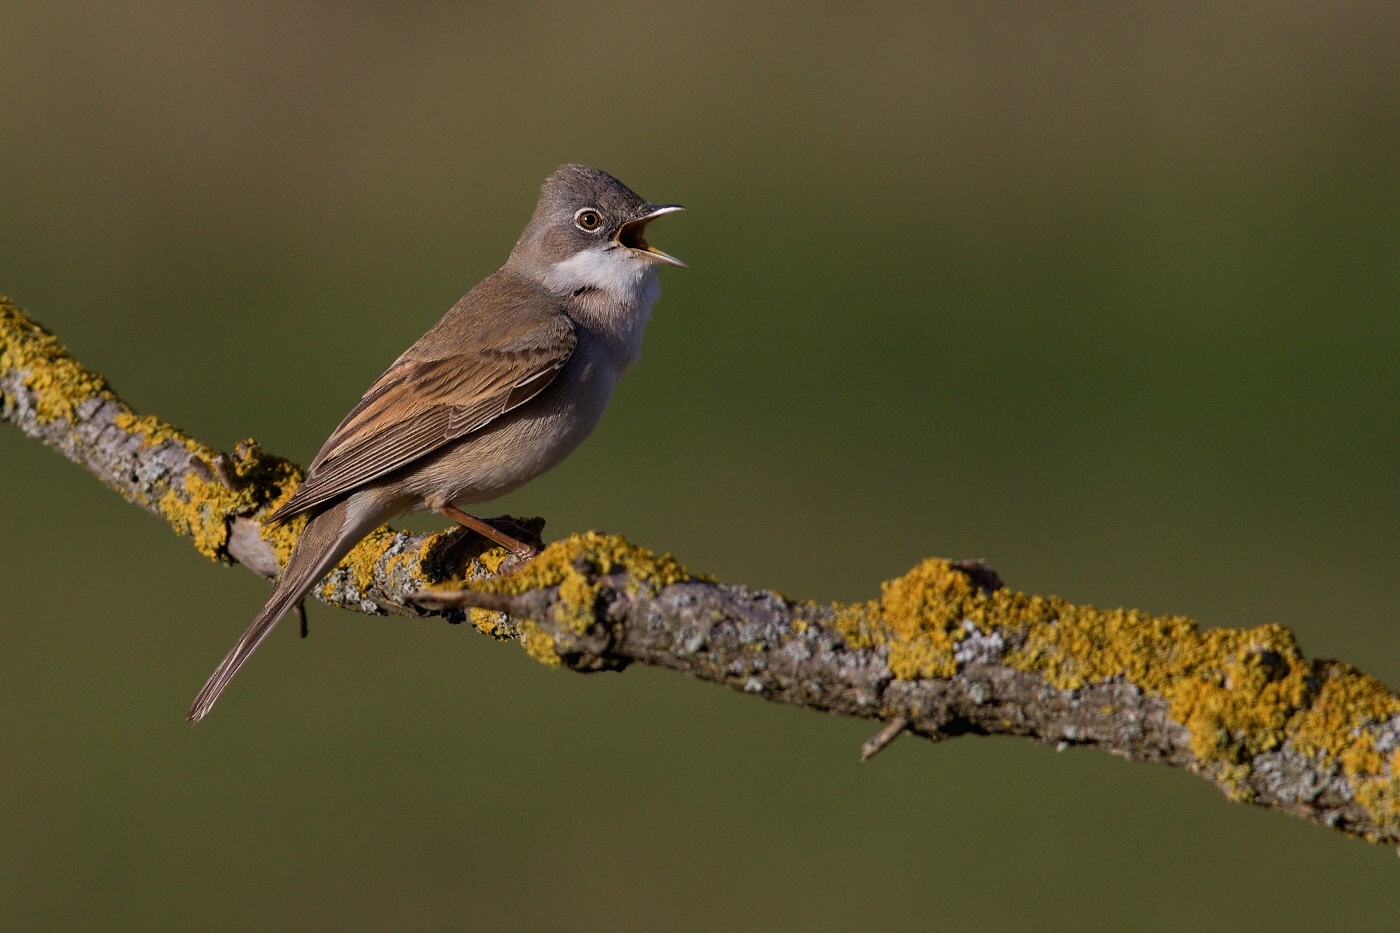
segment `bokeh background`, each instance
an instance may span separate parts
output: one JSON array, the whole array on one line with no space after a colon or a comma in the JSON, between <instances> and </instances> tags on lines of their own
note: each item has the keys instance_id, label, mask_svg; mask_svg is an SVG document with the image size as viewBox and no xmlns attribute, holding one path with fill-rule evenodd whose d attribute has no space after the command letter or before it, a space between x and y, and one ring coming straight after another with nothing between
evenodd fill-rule
<instances>
[{"instance_id":1,"label":"bokeh background","mask_svg":"<svg viewBox=\"0 0 1400 933\"><path fill-rule=\"evenodd\" d=\"M303 463L381 369L509 251L545 175L563 160L603 166L649 197L691 208L654 226L652 240L693 266L667 272L644 352L595 436L557 471L501 502L498 510L548 516L548 537L596 527L678 555L692 569L817 600L861 600L926 555L987 558L1014 587L1096 604L1191 614L1205 625L1288 624L1311 654L1340 657L1400 685L1400 369L1400 7L1393 3L930 4L692 3L382 4L0 3L0 288L50 327L133 403L225 448L248 435ZM51 452L6 427L0 435L0 928L8 930L1313 930L1393 930L1400 910L1396 853L1238 804L1185 773L1015 740L903 741L860 768L855 753L873 726L775 706L657 670L585 677L547 669L467 628L311 609L311 638L279 629L202 727L186 727L185 706L268 592L251 573L222 569Z\"/></svg>"}]
</instances>

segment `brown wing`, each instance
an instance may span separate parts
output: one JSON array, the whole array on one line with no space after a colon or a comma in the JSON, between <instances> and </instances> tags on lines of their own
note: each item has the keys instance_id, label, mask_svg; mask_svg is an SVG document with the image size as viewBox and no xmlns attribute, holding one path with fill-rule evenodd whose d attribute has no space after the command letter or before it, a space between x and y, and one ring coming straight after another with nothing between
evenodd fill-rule
<instances>
[{"instance_id":1,"label":"brown wing","mask_svg":"<svg viewBox=\"0 0 1400 933\"><path fill-rule=\"evenodd\" d=\"M497 284L485 295L477 294L488 278L381 376L326 442L312 464L307 479L270 520L280 522L338 498L429 453L448 442L481 429L495 419L535 397L549 385L567 361L578 341L571 320L554 307L551 298L515 283Z\"/></svg>"}]
</instances>

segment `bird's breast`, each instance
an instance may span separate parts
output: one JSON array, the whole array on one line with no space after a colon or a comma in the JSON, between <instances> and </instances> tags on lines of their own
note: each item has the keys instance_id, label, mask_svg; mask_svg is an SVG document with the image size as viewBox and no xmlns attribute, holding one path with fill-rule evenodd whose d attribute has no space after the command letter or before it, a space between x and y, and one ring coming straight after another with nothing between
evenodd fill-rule
<instances>
[{"instance_id":1,"label":"bird's breast","mask_svg":"<svg viewBox=\"0 0 1400 933\"><path fill-rule=\"evenodd\" d=\"M616 363L616 350L596 335L583 333L573 354L553 382L538 396L479 431L447 446L424 463L413 479L414 492L418 497L443 496L463 504L491 500L512 491L558 464L582 443L600 422L622 370Z\"/></svg>"}]
</instances>

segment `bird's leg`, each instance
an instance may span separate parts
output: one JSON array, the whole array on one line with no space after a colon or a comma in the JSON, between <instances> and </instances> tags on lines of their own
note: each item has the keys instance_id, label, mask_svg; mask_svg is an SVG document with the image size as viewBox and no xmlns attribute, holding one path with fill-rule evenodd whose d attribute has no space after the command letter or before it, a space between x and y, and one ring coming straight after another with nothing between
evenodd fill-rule
<instances>
[{"instance_id":1,"label":"bird's leg","mask_svg":"<svg viewBox=\"0 0 1400 933\"><path fill-rule=\"evenodd\" d=\"M488 523L464 512L449 503L435 509L441 514L476 532L503 547L521 561L528 561L536 555L537 551L532 547L500 531Z\"/></svg>"}]
</instances>

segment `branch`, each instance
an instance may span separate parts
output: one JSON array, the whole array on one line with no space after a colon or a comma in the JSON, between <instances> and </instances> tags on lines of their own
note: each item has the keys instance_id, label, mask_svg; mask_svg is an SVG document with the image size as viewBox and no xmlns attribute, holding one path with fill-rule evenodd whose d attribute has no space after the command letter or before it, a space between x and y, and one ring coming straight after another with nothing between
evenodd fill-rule
<instances>
[{"instance_id":1,"label":"branch","mask_svg":"<svg viewBox=\"0 0 1400 933\"><path fill-rule=\"evenodd\" d=\"M241 564L267 578L277 576L305 525L305 518L270 527L264 520L290 496L305 475L298 465L264 452L252 439L240 443L232 455L215 450L152 416L139 416L111 390L102 376L85 368L51 335L0 296L0 417L54 448L127 499L168 522L177 533L191 538L198 551L219 562ZM428 613L401 598L404 593L441 582L487 576L504 560L485 539L464 530L417 535L381 527L360 543L314 594L325 603L362 612L419 615ZM523 527L537 538L544 522L536 519ZM509 533L520 536L522 526L514 523Z\"/></svg>"},{"instance_id":2,"label":"branch","mask_svg":"<svg viewBox=\"0 0 1400 933\"><path fill-rule=\"evenodd\" d=\"M905 731L937 740L968 733L1018 735L1058 744L1092 746L1122 757L1182 767L1218 785L1232 800L1251 802L1376 842L1400 844L1400 698L1375 679L1339 662L1306 659L1291 632L1279 626L1201 631L1189 618L1107 610L1009 591L990 568L978 562L924 561L865 604L819 605L692 575L673 559L591 531L554 543L519 572L497 576L506 553L466 530L415 535L383 528L366 538L316 592L323 601L357 611L468 619L486 635L519 641L531 658L580 671L619 670L636 661L665 667L773 700L887 723L861 750L867 759ZM163 518L208 556L272 576L285 561L302 526L270 529L262 522L302 479L301 469L244 441L230 457L149 416L138 416L54 338L0 298L0 392L3 417L84 467L129 500Z\"/></svg>"}]
</instances>

